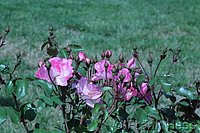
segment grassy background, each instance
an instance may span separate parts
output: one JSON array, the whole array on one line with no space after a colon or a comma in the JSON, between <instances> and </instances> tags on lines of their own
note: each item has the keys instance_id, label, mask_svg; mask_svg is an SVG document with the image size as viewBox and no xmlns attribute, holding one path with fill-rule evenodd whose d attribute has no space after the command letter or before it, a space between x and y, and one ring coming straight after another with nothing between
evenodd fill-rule
<instances>
[{"instance_id":1,"label":"grassy background","mask_svg":"<svg viewBox=\"0 0 200 133\"><path fill-rule=\"evenodd\" d=\"M33 74L36 70L38 60L45 56L40 51L40 47L47 38L49 24L54 27L59 44L65 46L71 42L76 43L83 46L88 55L92 56L99 53L103 50L110 49L114 52L113 60L115 60L121 51L127 56L127 59L132 56L132 49L135 44L140 50L140 57L145 64L149 49L153 52L155 67L158 61L159 53L166 47L174 48L181 47L182 51L182 60L184 64L179 63L172 69L172 82L181 85L186 85L190 84L196 79L200 78L200 63L199 59L200 55L200 22L199 24L200 18L200 0L194 0L190 1L186 0L138 0L92 0L60 0L59 2L56 0L52 0L48 2L44 0L0 0L0 30L2 31L9 24L11 28L11 32L8 36L7 45L0 49L0 62L8 61L15 62L15 54L20 50L23 54L23 62L19 69L19 73L19 76ZM164 73L169 68L171 59L166 59L166 62L162 64L160 74ZM11 131L16 132L16 129L6 127L10 122L5 122L0 128L1 131L6 132ZM55 114L53 113L49 113L50 116ZM22 71L24 75L20 75Z\"/></svg>"}]
</instances>

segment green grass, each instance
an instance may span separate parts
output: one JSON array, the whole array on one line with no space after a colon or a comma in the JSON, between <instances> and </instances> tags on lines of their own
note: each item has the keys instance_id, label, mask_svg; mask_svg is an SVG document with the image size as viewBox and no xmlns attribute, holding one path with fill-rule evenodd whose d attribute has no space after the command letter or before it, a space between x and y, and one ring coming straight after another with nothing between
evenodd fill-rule
<instances>
[{"instance_id":1,"label":"green grass","mask_svg":"<svg viewBox=\"0 0 200 133\"><path fill-rule=\"evenodd\" d=\"M92 0L94 1L86 0L82 1L74 0L60 0L59 2L56 0L51 0L51 2L47 2L46 0L36 0L32 1L28 0L0 0L0 30L2 31L9 24L11 28L11 32L8 36L7 46L4 46L0 51L0 62L7 61L15 62L14 56L18 51L22 51L24 59L19 69L24 74L33 74L36 70L38 60L45 56L39 51L42 44L46 39L48 35L48 29L49 25L53 26L55 30L57 39L60 45L65 46L71 42L76 43L83 46L88 55L92 56L99 53L104 50L109 49L113 50L114 54L113 60L116 59L120 52L123 52L127 59L132 56L132 48L136 45L140 51L140 57L145 64L149 49L153 52L155 67L158 61L159 53L166 47L174 48L181 47L182 51L181 55L184 66L179 62L172 70L172 82L181 85L185 85L192 84L194 80L200 78L200 63L199 59L200 55L200 29L200 14L200 0L194 0L190 1L186 0L151 0L153 1L145 0ZM162 63L160 74L161 74L168 70L170 63L170 59L166 59L166 63ZM1 127L0 128L5 130L6 133L9 129Z\"/></svg>"}]
</instances>

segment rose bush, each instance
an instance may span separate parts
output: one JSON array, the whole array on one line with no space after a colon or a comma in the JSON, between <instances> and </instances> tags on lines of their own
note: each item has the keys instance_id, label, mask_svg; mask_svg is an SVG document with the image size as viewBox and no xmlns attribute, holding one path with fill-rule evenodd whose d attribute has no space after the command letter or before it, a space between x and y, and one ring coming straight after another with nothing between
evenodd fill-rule
<instances>
[{"instance_id":1,"label":"rose bush","mask_svg":"<svg viewBox=\"0 0 200 133\"><path fill-rule=\"evenodd\" d=\"M177 132L200 132L200 117L196 111L199 109L200 103L199 95L200 81L195 81L195 86L175 88L170 82L169 74L172 67L170 67L168 72L163 75L158 75L159 67L170 51L172 54L172 66L180 59L180 49L164 49L160 55L159 63L155 66L155 71L152 71L153 58L149 55L147 60L148 66L144 66L141 62L138 50L134 47L132 56L126 63L124 55L120 54L117 62L112 61L113 54L111 50L107 50L101 54L100 59L96 56L90 59L79 45L71 44L64 48L59 48L54 36L52 27L50 30L50 35L47 41L41 47L42 51L46 47L47 58L39 62L39 67L35 74L35 77L25 77L27 78L14 77L13 74L21 62L21 57L18 53L17 60L13 70L4 64L0 64L0 84L4 87L6 95L13 98L15 105L10 107L4 106L0 107L0 123L3 123L9 116L13 123L17 124L21 123L27 132L41 133L46 132L95 132L109 132L113 133L124 132ZM59 128L53 128L39 126L39 121L33 124L38 112L48 109L49 106L59 110L62 115L63 123ZM28 87L31 82L36 89L36 87L41 89L43 93L35 97L29 101L20 102L28 93ZM6 29L4 37L1 37L1 47L6 44L2 43L10 30ZM161 97L164 102L161 102ZM150 71L147 70L149 66Z\"/></svg>"}]
</instances>

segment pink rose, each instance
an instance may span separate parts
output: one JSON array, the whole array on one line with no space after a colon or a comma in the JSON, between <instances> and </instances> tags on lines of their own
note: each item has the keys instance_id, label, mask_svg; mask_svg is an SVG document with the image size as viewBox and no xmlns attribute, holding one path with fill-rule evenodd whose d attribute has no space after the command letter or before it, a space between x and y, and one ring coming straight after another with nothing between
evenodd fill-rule
<instances>
[{"instance_id":1,"label":"pink rose","mask_svg":"<svg viewBox=\"0 0 200 133\"><path fill-rule=\"evenodd\" d=\"M51 83L51 81L52 80L54 83L61 86L67 86L68 82L67 82L73 75L73 67L71 66L72 64L72 60L70 59L62 59L58 57L52 57L54 58L50 58L49 61L51 65L50 70L49 75L46 67L44 63L38 70L35 75L37 78L45 80ZM51 78L52 79L50 80L49 76L50 73L50 75Z\"/></svg>"},{"instance_id":2,"label":"pink rose","mask_svg":"<svg viewBox=\"0 0 200 133\"><path fill-rule=\"evenodd\" d=\"M124 68L120 70L118 74L118 77L123 74L125 77L123 81L123 82L127 82L131 80L131 76L132 78L130 71L126 68Z\"/></svg>"},{"instance_id":3,"label":"pink rose","mask_svg":"<svg viewBox=\"0 0 200 133\"><path fill-rule=\"evenodd\" d=\"M95 63L94 68L95 68L97 72L93 75L92 80L95 80L106 79L106 75L107 73L107 79L111 79L112 77L112 69L113 65L110 64L109 61L105 60L101 60L100 62ZM106 72L105 65L104 67L105 61L108 65L107 72Z\"/></svg>"},{"instance_id":4,"label":"pink rose","mask_svg":"<svg viewBox=\"0 0 200 133\"><path fill-rule=\"evenodd\" d=\"M87 57L86 56L84 52L80 52L78 53L79 59L82 63L83 62L85 61Z\"/></svg>"},{"instance_id":5,"label":"pink rose","mask_svg":"<svg viewBox=\"0 0 200 133\"><path fill-rule=\"evenodd\" d=\"M102 92L100 91L100 87L96 85L91 82L92 83L88 83L87 79L84 77L82 77L78 82L77 86L76 84L77 92L83 100L85 100L87 105L93 108L95 103L99 103L101 101L100 96L101 98Z\"/></svg>"}]
</instances>

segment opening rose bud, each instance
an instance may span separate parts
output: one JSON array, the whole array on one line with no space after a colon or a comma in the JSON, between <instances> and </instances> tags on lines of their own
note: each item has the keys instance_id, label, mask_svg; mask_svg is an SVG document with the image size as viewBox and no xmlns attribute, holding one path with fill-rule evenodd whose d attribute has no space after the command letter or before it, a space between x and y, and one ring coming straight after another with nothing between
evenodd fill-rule
<instances>
[{"instance_id":1,"label":"opening rose bud","mask_svg":"<svg viewBox=\"0 0 200 133\"><path fill-rule=\"evenodd\" d=\"M42 67L40 66L44 65L44 63L41 59L38 63L38 67Z\"/></svg>"},{"instance_id":2,"label":"opening rose bud","mask_svg":"<svg viewBox=\"0 0 200 133\"><path fill-rule=\"evenodd\" d=\"M85 62L87 67L89 67L91 63L91 60L88 58L87 57Z\"/></svg>"},{"instance_id":3,"label":"opening rose bud","mask_svg":"<svg viewBox=\"0 0 200 133\"><path fill-rule=\"evenodd\" d=\"M80 62L84 62L86 60L86 56L84 52L79 52L78 54L79 60Z\"/></svg>"},{"instance_id":4,"label":"opening rose bud","mask_svg":"<svg viewBox=\"0 0 200 133\"><path fill-rule=\"evenodd\" d=\"M94 64L97 63L98 59L97 60L97 56L94 56L93 61Z\"/></svg>"},{"instance_id":5,"label":"opening rose bud","mask_svg":"<svg viewBox=\"0 0 200 133\"><path fill-rule=\"evenodd\" d=\"M131 69L136 67L136 65L135 58L133 57L128 61L127 66L127 67Z\"/></svg>"}]
</instances>

